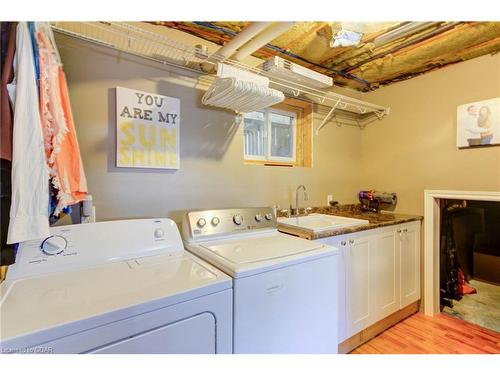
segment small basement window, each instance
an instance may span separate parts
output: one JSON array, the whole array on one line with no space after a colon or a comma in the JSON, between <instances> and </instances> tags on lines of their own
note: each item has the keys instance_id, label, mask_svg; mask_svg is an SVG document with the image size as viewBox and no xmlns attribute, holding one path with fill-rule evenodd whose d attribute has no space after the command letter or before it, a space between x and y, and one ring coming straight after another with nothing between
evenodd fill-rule
<instances>
[{"instance_id":1,"label":"small basement window","mask_svg":"<svg viewBox=\"0 0 500 375\"><path fill-rule=\"evenodd\" d=\"M246 163L251 164L282 166L299 166L312 167L312 104L307 102L294 99L286 99L284 102L263 110L244 114L244 159Z\"/></svg>"}]
</instances>

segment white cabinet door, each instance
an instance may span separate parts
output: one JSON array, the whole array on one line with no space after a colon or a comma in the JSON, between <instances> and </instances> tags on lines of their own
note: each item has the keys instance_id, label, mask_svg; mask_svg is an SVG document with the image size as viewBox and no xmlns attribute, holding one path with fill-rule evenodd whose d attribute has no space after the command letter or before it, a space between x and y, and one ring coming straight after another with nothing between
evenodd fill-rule
<instances>
[{"instance_id":1,"label":"white cabinet door","mask_svg":"<svg viewBox=\"0 0 500 375\"><path fill-rule=\"evenodd\" d=\"M373 248L374 238L369 236L361 236L357 238L352 238L348 240L346 263L346 296L347 318L347 336L349 337L370 325L373 319L372 305L371 268L371 259Z\"/></svg>"},{"instance_id":2,"label":"white cabinet door","mask_svg":"<svg viewBox=\"0 0 500 375\"><path fill-rule=\"evenodd\" d=\"M370 282L374 321L380 320L399 310L400 306L400 266L399 243L396 242L396 230L390 230L378 234L374 239L373 247L371 248L370 259L371 283Z\"/></svg>"},{"instance_id":3,"label":"white cabinet door","mask_svg":"<svg viewBox=\"0 0 500 375\"><path fill-rule=\"evenodd\" d=\"M416 224L414 223L402 226L401 227L398 233L399 237L401 262L401 300L400 307L402 308L420 299L420 221Z\"/></svg>"}]
</instances>

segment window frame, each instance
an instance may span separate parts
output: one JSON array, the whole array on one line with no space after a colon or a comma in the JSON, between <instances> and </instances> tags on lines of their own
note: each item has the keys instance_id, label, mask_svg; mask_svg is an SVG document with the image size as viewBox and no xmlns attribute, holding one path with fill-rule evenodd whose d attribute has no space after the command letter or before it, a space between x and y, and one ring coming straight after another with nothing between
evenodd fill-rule
<instances>
[{"instance_id":1,"label":"window frame","mask_svg":"<svg viewBox=\"0 0 500 375\"><path fill-rule=\"evenodd\" d=\"M312 103L297 99L291 98L287 98L284 102L256 112L264 113L265 127L265 141L267 145L266 156L246 154L245 141L245 135L243 130L243 152L244 163L247 164L272 166L299 167L312 167ZM293 142L293 158L271 156L271 129L272 129L269 112L294 117L293 131L294 135ZM244 117L243 120L243 128L244 130Z\"/></svg>"}]
</instances>

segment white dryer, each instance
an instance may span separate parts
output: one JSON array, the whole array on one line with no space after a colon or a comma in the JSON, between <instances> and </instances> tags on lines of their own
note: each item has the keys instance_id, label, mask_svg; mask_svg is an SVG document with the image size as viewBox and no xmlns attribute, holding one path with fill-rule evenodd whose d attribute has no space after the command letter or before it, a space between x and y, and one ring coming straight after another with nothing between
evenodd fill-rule
<instances>
[{"instance_id":1,"label":"white dryer","mask_svg":"<svg viewBox=\"0 0 500 375\"><path fill-rule=\"evenodd\" d=\"M277 232L275 218L270 207L260 208L243 208L197 211L187 213L183 220L182 234L187 249L233 277L233 353L337 353L337 322L338 318L337 283L338 252L336 248Z\"/></svg>"},{"instance_id":2,"label":"white dryer","mask_svg":"<svg viewBox=\"0 0 500 375\"><path fill-rule=\"evenodd\" d=\"M18 250L16 263L9 268L6 280L0 286L0 349L2 353L232 353L232 285L231 278L197 257L185 251L178 229L171 219L140 219L64 226L51 228L51 237L23 243Z\"/></svg>"}]
</instances>

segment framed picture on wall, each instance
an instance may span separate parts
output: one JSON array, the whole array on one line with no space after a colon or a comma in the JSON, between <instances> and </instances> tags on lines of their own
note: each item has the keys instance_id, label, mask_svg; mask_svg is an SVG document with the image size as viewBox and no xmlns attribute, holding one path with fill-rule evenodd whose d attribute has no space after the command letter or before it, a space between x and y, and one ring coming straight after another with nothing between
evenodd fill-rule
<instances>
[{"instance_id":1,"label":"framed picture on wall","mask_svg":"<svg viewBox=\"0 0 500 375\"><path fill-rule=\"evenodd\" d=\"M116 87L116 166L130 168L176 169L180 168L179 142L180 120L180 99L122 87Z\"/></svg>"},{"instance_id":2,"label":"framed picture on wall","mask_svg":"<svg viewBox=\"0 0 500 375\"><path fill-rule=\"evenodd\" d=\"M466 148L493 145L500 145L500 97L464 104L457 107L457 148Z\"/></svg>"}]
</instances>

